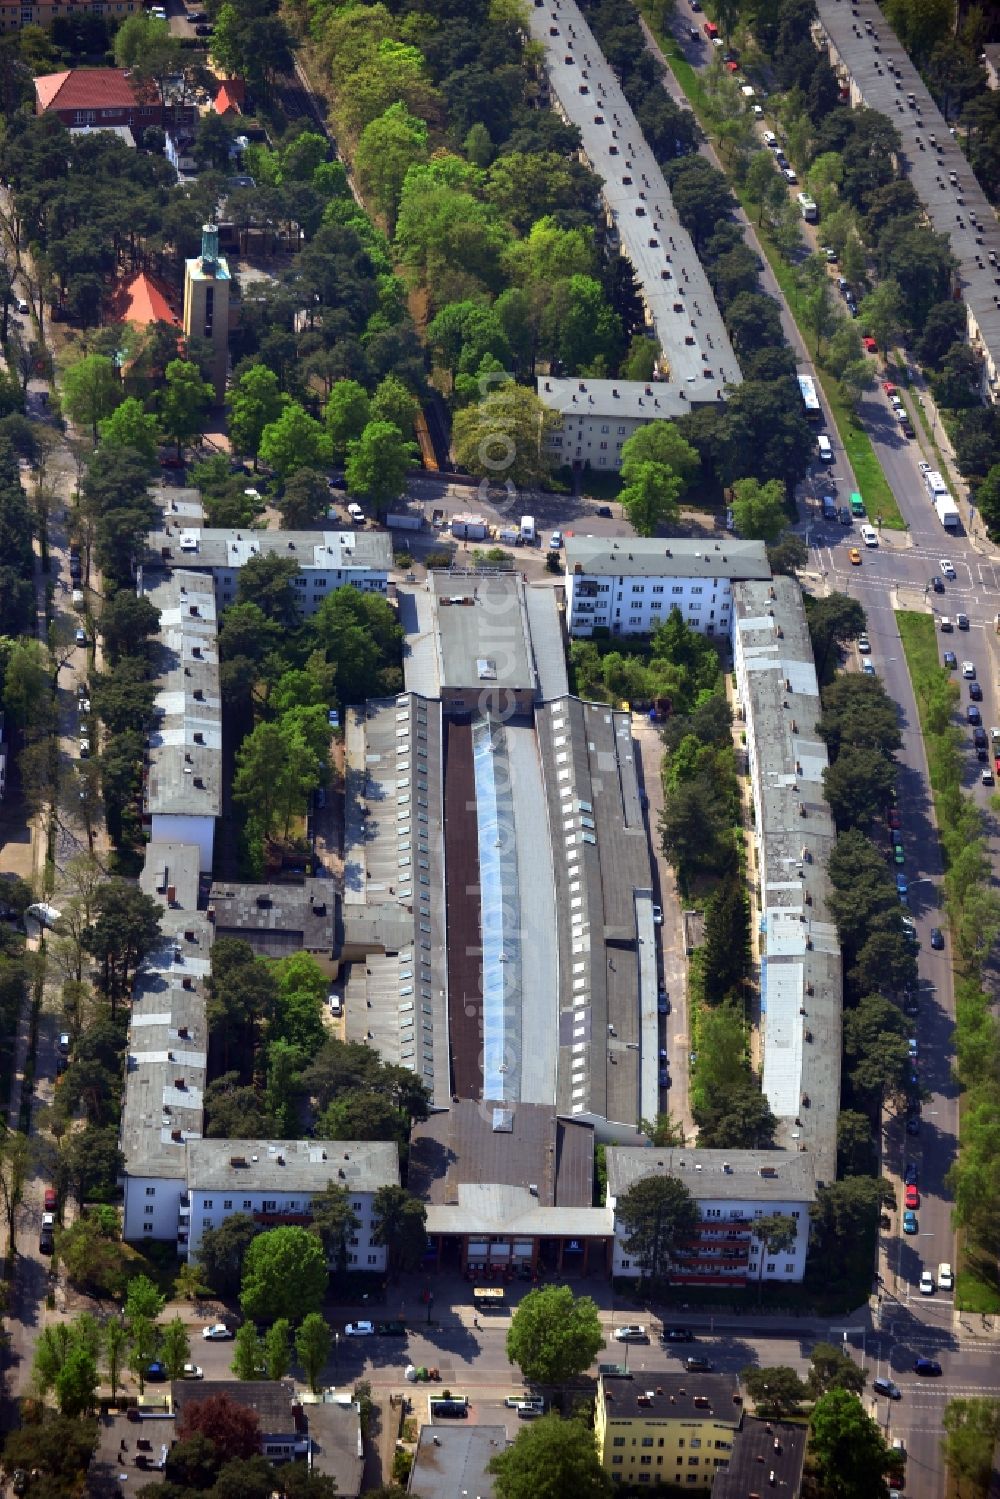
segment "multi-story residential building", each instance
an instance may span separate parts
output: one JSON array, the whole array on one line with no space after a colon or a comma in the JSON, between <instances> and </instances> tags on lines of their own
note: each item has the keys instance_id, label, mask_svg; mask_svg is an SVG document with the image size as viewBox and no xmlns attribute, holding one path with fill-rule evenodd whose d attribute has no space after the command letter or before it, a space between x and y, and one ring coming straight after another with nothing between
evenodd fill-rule
<instances>
[{"instance_id":1,"label":"multi-story residential building","mask_svg":"<svg viewBox=\"0 0 1000 1499\"><path fill-rule=\"evenodd\" d=\"M55 114L68 127L128 126L139 141L142 131L151 126L165 128L193 124L197 117L194 105L181 99L165 99L153 80L138 80L126 70L110 68L73 69L34 78L36 114ZM47 24L41 17L41 12L50 11L49 21L57 14L70 15L77 9L71 4L49 6L42 0L40 4L27 6L31 13L30 24ZM133 4L97 1L96 10L122 19L133 10ZM2 12L6 30L15 29L6 4ZM21 6L19 25L28 24Z\"/></svg>"},{"instance_id":2,"label":"multi-story residential building","mask_svg":"<svg viewBox=\"0 0 1000 1499\"><path fill-rule=\"evenodd\" d=\"M739 384L742 375L707 277L673 203L667 184L614 72L574 0L536 0L526 13L533 39L543 47L554 108L580 131L582 158L601 180L607 240L627 258L633 268L649 330L661 346L660 370L682 409L724 400L725 386Z\"/></svg>"},{"instance_id":3,"label":"multi-story residential building","mask_svg":"<svg viewBox=\"0 0 1000 1499\"><path fill-rule=\"evenodd\" d=\"M962 149L920 75L875 0L854 0L850 7L839 0L818 0L813 34L843 82L853 106L874 109L889 119L901 137L901 147L895 157L899 173L912 183L933 229L946 238L957 261L955 289L964 299L971 347L982 357L985 394L995 403L1000 396L1000 224Z\"/></svg>"},{"instance_id":4,"label":"multi-story residential building","mask_svg":"<svg viewBox=\"0 0 1000 1499\"><path fill-rule=\"evenodd\" d=\"M613 1376L599 1377L594 1428L599 1459L614 1483L629 1487L671 1485L693 1490L709 1490L717 1472L727 1468L743 1421L743 1402L736 1376L722 1373L659 1373L626 1379Z\"/></svg>"},{"instance_id":5,"label":"multi-story residential building","mask_svg":"<svg viewBox=\"0 0 1000 1499\"><path fill-rule=\"evenodd\" d=\"M399 1184L398 1150L395 1142L309 1140L273 1141L210 1139L189 1140L186 1149L186 1192L179 1205L180 1222L188 1226L187 1255L196 1256L205 1230L217 1228L232 1214L248 1214L263 1228L311 1222L311 1198L332 1184L346 1188L358 1224L348 1243L348 1266L377 1274L386 1269L386 1247L375 1242L374 1196L381 1187Z\"/></svg>"},{"instance_id":6,"label":"multi-story residential building","mask_svg":"<svg viewBox=\"0 0 1000 1499\"><path fill-rule=\"evenodd\" d=\"M637 1182L658 1174L682 1181L698 1204L702 1217L701 1227L674 1252L670 1275L672 1284L741 1286L768 1279L793 1284L803 1278L809 1237L809 1209L816 1191L812 1157L808 1153L769 1150L763 1151L608 1146L606 1153L608 1206L614 1214L619 1199ZM771 1254L754 1234L754 1220L777 1214L791 1218L798 1227L792 1248ZM625 1247L627 1236L615 1217L614 1276L639 1278L644 1269Z\"/></svg>"},{"instance_id":7,"label":"multi-story residential building","mask_svg":"<svg viewBox=\"0 0 1000 1499\"><path fill-rule=\"evenodd\" d=\"M538 376L536 384L538 398L559 416L559 422L547 436L547 450L556 463L616 471L620 468L623 445L634 432L654 421L674 418L691 409L681 389L662 380L652 382L572 377Z\"/></svg>"},{"instance_id":8,"label":"multi-story residential building","mask_svg":"<svg viewBox=\"0 0 1000 1499\"><path fill-rule=\"evenodd\" d=\"M144 817L154 842L197 845L202 873L212 871L215 822L221 811L221 703L218 668L216 601L211 580L187 569L161 576L144 589L145 595L160 611L157 687L144 783Z\"/></svg>"},{"instance_id":9,"label":"multi-story residential building","mask_svg":"<svg viewBox=\"0 0 1000 1499\"><path fill-rule=\"evenodd\" d=\"M152 534L148 541L162 565L209 574L214 582L217 605L220 611L235 600L241 568L256 555L278 555L295 561L300 569L295 579L296 596L303 617L311 615L328 594L345 585L385 594L393 562L392 537L387 531L299 532L210 529L172 524L168 515L162 532Z\"/></svg>"},{"instance_id":10,"label":"multi-story residential building","mask_svg":"<svg viewBox=\"0 0 1000 1499\"><path fill-rule=\"evenodd\" d=\"M778 1122L776 1142L787 1150L811 1155L817 1186L836 1179L836 1136L840 1094L842 1007L842 964L838 933L829 908L828 860L835 841L835 829L822 784L829 754L815 727L822 711L812 649L799 583L789 577L776 577L770 582L740 582L733 587L733 659L738 711L743 721L754 817L747 853L760 951L762 1089Z\"/></svg>"},{"instance_id":11,"label":"multi-story residential building","mask_svg":"<svg viewBox=\"0 0 1000 1499\"><path fill-rule=\"evenodd\" d=\"M608 538L576 535L565 538L567 626L573 636L588 636L601 629L612 635L641 635L651 633L677 607L685 623L705 634L728 637L732 627L732 591L735 580L771 578L764 542L708 539Z\"/></svg>"}]
</instances>

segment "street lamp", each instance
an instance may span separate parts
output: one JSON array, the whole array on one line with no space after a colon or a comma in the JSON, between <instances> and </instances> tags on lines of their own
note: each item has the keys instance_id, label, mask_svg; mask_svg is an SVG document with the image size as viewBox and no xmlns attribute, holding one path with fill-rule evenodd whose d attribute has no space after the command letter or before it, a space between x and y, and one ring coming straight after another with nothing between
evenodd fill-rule
<instances>
[{"instance_id":1,"label":"street lamp","mask_svg":"<svg viewBox=\"0 0 1000 1499\"><path fill-rule=\"evenodd\" d=\"M339 1346L340 1336L339 1332L334 1332L334 1351L335 1369L339 1375Z\"/></svg>"}]
</instances>

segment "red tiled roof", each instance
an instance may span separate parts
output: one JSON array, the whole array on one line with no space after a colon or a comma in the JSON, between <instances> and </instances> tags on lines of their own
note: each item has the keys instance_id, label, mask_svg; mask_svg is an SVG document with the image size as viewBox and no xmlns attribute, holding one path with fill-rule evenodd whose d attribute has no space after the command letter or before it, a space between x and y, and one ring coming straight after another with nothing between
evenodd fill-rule
<instances>
[{"instance_id":1,"label":"red tiled roof","mask_svg":"<svg viewBox=\"0 0 1000 1499\"><path fill-rule=\"evenodd\" d=\"M227 82L222 85L214 101L213 107L216 113L220 115L240 112L240 105L231 89L231 84Z\"/></svg>"},{"instance_id":2,"label":"red tiled roof","mask_svg":"<svg viewBox=\"0 0 1000 1499\"><path fill-rule=\"evenodd\" d=\"M135 107L138 101L136 90L124 69L80 69L36 77L34 82L38 107L43 112L53 108L61 110L96 109L126 109Z\"/></svg>"},{"instance_id":3,"label":"red tiled roof","mask_svg":"<svg viewBox=\"0 0 1000 1499\"><path fill-rule=\"evenodd\" d=\"M129 281L120 282L112 297L112 317L114 321L145 325L161 321L179 328L182 322L172 307L168 289L155 278L144 272L140 272Z\"/></svg>"}]
</instances>

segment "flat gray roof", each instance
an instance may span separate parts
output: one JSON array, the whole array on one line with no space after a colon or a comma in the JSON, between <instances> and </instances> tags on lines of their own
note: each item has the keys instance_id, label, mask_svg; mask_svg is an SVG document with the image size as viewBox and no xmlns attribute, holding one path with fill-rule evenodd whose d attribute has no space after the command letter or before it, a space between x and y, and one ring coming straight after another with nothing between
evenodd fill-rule
<instances>
[{"instance_id":1,"label":"flat gray roof","mask_svg":"<svg viewBox=\"0 0 1000 1499\"><path fill-rule=\"evenodd\" d=\"M662 173L615 76L574 0L546 0L527 9L533 39L544 46L552 95L563 115L580 130L586 160L603 182L602 191L611 228L619 236L622 251L633 266L650 323L662 347L671 383L681 389L688 404L722 401L726 385L741 382L741 372L707 278L688 234L681 224Z\"/></svg>"},{"instance_id":2,"label":"flat gray roof","mask_svg":"<svg viewBox=\"0 0 1000 1499\"><path fill-rule=\"evenodd\" d=\"M530 629L530 641L539 683L539 692L543 701L568 695L569 686L562 624L555 589L547 585L527 587L525 597Z\"/></svg>"},{"instance_id":3,"label":"flat gray roof","mask_svg":"<svg viewBox=\"0 0 1000 1499\"><path fill-rule=\"evenodd\" d=\"M814 1155L817 1180L829 1182L836 1178L836 1130L840 1092L842 995L842 964L837 930L828 908L827 862L835 840L835 827L822 789L828 751L815 730L821 707L810 639L799 585L793 578L777 577L770 583L743 582L734 586L734 662L737 687L744 710L755 814L754 843L762 867L752 873L761 892L762 916L761 1016L764 1092L779 1123L778 1141L792 1151L806 1148Z\"/></svg>"},{"instance_id":4,"label":"flat gray roof","mask_svg":"<svg viewBox=\"0 0 1000 1499\"><path fill-rule=\"evenodd\" d=\"M457 1204L459 1186L473 1182L535 1188L534 1196L539 1206L590 1207L593 1196L593 1131L589 1126L557 1117L555 1107L533 1104L455 1099L447 1110L432 1113L425 1121L415 1124L411 1136L408 1179L409 1189L430 1205Z\"/></svg>"},{"instance_id":5,"label":"flat gray roof","mask_svg":"<svg viewBox=\"0 0 1000 1499\"><path fill-rule=\"evenodd\" d=\"M911 181L935 230L946 236L959 263L958 285L990 358L994 398L1000 373L1000 225L962 150L890 24L874 0L856 0L850 7L839 0L817 0L819 27L828 40L832 61L841 65L854 87L854 98L887 116L900 133L902 144L898 167ZM949 172L957 174L958 186L951 184ZM988 260L991 251L997 256L997 266Z\"/></svg>"},{"instance_id":6,"label":"flat gray roof","mask_svg":"<svg viewBox=\"0 0 1000 1499\"><path fill-rule=\"evenodd\" d=\"M176 906L186 911L195 911L198 905L200 877L200 857L198 846L166 841L150 841L146 846L144 865L139 876L139 884L143 892L166 907Z\"/></svg>"},{"instance_id":7,"label":"flat gray roof","mask_svg":"<svg viewBox=\"0 0 1000 1499\"><path fill-rule=\"evenodd\" d=\"M218 881L211 886L209 904L217 936L237 936L247 941L259 955L276 958L302 950L332 958L336 944L336 919L337 899L333 883L328 879L307 878L301 884L240 884Z\"/></svg>"},{"instance_id":8,"label":"flat gray roof","mask_svg":"<svg viewBox=\"0 0 1000 1499\"><path fill-rule=\"evenodd\" d=\"M425 1499L455 1499L464 1495L482 1499L495 1499L495 1481L488 1471L490 1460L507 1447L506 1428L502 1425L480 1425L466 1422L421 1426L408 1491Z\"/></svg>"},{"instance_id":9,"label":"flat gray roof","mask_svg":"<svg viewBox=\"0 0 1000 1499\"><path fill-rule=\"evenodd\" d=\"M559 413L593 419L608 417L644 422L672 418L685 414L690 408L690 401L683 398L680 387L663 380L650 382L582 377L560 377L549 375L536 377L536 392L544 404Z\"/></svg>"},{"instance_id":10,"label":"flat gray roof","mask_svg":"<svg viewBox=\"0 0 1000 1499\"><path fill-rule=\"evenodd\" d=\"M760 1488L762 1472L767 1471L769 1487L772 1473L774 1487L790 1495L800 1494L808 1429L805 1425L788 1422L766 1421L747 1415L740 1430L735 1436L727 1467L716 1472L710 1499L745 1499Z\"/></svg>"},{"instance_id":11,"label":"flat gray roof","mask_svg":"<svg viewBox=\"0 0 1000 1499\"><path fill-rule=\"evenodd\" d=\"M565 539L566 572L600 577L611 576L752 579L766 579L771 576L764 542L731 539L629 538L590 537L576 534Z\"/></svg>"},{"instance_id":12,"label":"flat gray roof","mask_svg":"<svg viewBox=\"0 0 1000 1499\"><path fill-rule=\"evenodd\" d=\"M457 1234L488 1238L492 1235L529 1239L534 1237L611 1238L613 1233L612 1217L608 1207L570 1207L542 1205L526 1186L471 1182L458 1184L456 1201L445 1204L430 1204L427 1208L426 1228L430 1234Z\"/></svg>"},{"instance_id":13,"label":"flat gray roof","mask_svg":"<svg viewBox=\"0 0 1000 1499\"><path fill-rule=\"evenodd\" d=\"M160 611L159 638L155 653L157 691L154 702L154 725L149 734L149 764L144 794L145 810L151 815L218 817L221 812L221 700L219 682L216 609L213 582L200 573L180 570L168 575L160 575L143 593Z\"/></svg>"},{"instance_id":14,"label":"flat gray roof","mask_svg":"<svg viewBox=\"0 0 1000 1499\"><path fill-rule=\"evenodd\" d=\"M329 531L232 530L195 527L174 527L166 540L155 535L150 542L160 553L165 546L175 565L237 570L255 555L279 555L293 559L302 570L336 571L353 569L388 573L393 564L392 535L386 530Z\"/></svg>"},{"instance_id":15,"label":"flat gray roof","mask_svg":"<svg viewBox=\"0 0 1000 1499\"><path fill-rule=\"evenodd\" d=\"M461 574L436 570L428 575L427 586L431 598L433 627L439 663L438 676L440 688L479 688L486 692L507 689L534 691L538 682L531 655L529 626L524 597L525 589L519 573Z\"/></svg>"},{"instance_id":16,"label":"flat gray roof","mask_svg":"<svg viewBox=\"0 0 1000 1499\"><path fill-rule=\"evenodd\" d=\"M364 952L364 961L351 961L345 993L348 1039L374 1045L387 1059L414 1070L440 1104L450 1100L445 903L443 845L441 704L414 693L347 709L345 727L344 933L347 956L355 945Z\"/></svg>"},{"instance_id":17,"label":"flat gray roof","mask_svg":"<svg viewBox=\"0 0 1000 1499\"><path fill-rule=\"evenodd\" d=\"M645 1376L638 1374L631 1380L601 1376L599 1397L605 1401L608 1422L637 1419L645 1423L687 1421L699 1423L712 1418L731 1426L739 1426L744 1418L738 1378L735 1374L698 1372L668 1373L658 1372Z\"/></svg>"},{"instance_id":18,"label":"flat gray roof","mask_svg":"<svg viewBox=\"0 0 1000 1499\"><path fill-rule=\"evenodd\" d=\"M310 1139L297 1140L202 1139L187 1143L187 1177L190 1188L198 1191L246 1188L317 1193L333 1182L354 1191L373 1192L386 1185L399 1185L398 1147L391 1141L338 1141Z\"/></svg>"},{"instance_id":19,"label":"flat gray roof","mask_svg":"<svg viewBox=\"0 0 1000 1499\"><path fill-rule=\"evenodd\" d=\"M609 1197L617 1200L635 1183L655 1175L670 1176L683 1181L697 1200L799 1201L810 1202L815 1199L816 1185L813 1158L807 1153L778 1150L728 1150L684 1147L666 1149L648 1146L608 1146L606 1150L607 1188Z\"/></svg>"}]
</instances>

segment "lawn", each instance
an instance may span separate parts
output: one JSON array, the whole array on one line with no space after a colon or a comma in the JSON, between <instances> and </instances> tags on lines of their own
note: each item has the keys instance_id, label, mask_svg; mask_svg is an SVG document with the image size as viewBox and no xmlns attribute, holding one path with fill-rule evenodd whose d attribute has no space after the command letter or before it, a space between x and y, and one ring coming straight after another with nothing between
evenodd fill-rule
<instances>
[{"instance_id":1,"label":"lawn","mask_svg":"<svg viewBox=\"0 0 1000 1499\"><path fill-rule=\"evenodd\" d=\"M906 525L868 436L841 394L838 382L823 372L817 362L816 367L830 413L848 457L868 514L888 529L905 531ZM802 336L815 361L815 344L801 316L802 298L792 267L784 259L762 225L756 230L761 244ZM696 72L683 57L675 39L666 34L659 39L673 72L706 133L710 135L708 98ZM754 206L744 199L738 185L730 178L730 185L752 223Z\"/></svg>"},{"instance_id":2,"label":"lawn","mask_svg":"<svg viewBox=\"0 0 1000 1499\"><path fill-rule=\"evenodd\" d=\"M938 644L933 615L910 611L896 611L895 617L902 641L919 713L923 697L935 674L943 670L938 651Z\"/></svg>"}]
</instances>

